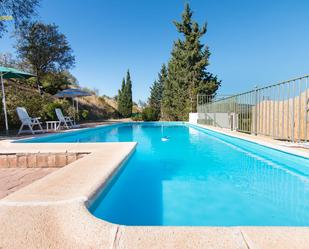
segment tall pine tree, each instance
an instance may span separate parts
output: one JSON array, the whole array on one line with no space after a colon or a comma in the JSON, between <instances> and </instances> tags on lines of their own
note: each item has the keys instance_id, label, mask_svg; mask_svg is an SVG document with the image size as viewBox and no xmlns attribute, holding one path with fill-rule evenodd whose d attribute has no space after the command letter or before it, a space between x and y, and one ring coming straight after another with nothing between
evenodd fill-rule
<instances>
[{"instance_id":1,"label":"tall pine tree","mask_svg":"<svg viewBox=\"0 0 309 249\"><path fill-rule=\"evenodd\" d=\"M192 11L187 3L183 12L181 22L174 22L175 25L179 33L182 34L183 39L179 39L175 42L168 65L168 77L164 85L163 102L163 108L164 118L168 120L187 120L189 112L196 112L197 100L197 94L214 94L220 85L220 83L215 76L208 72L206 68L209 64L209 60L210 53L208 47L202 44L200 40L207 30L206 24L200 27L199 24L192 20Z\"/></svg>"},{"instance_id":2,"label":"tall pine tree","mask_svg":"<svg viewBox=\"0 0 309 249\"><path fill-rule=\"evenodd\" d=\"M150 96L148 100L149 108L151 108L152 112L154 115L154 120L159 120L160 118L161 106L162 90L162 86L158 81L154 81L153 85L150 88Z\"/></svg>"},{"instance_id":3,"label":"tall pine tree","mask_svg":"<svg viewBox=\"0 0 309 249\"><path fill-rule=\"evenodd\" d=\"M167 78L167 72L165 64L163 64L160 72L158 75L158 80L154 81L154 82L150 89L150 96L148 100L149 107L153 109L153 113L155 113L157 117L157 120L161 118L162 113L162 102L164 86L165 82Z\"/></svg>"},{"instance_id":4,"label":"tall pine tree","mask_svg":"<svg viewBox=\"0 0 309 249\"><path fill-rule=\"evenodd\" d=\"M163 87L165 83L167 76L167 72L166 67L163 63L160 73L158 75L158 80L155 80L153 84L150 88L150 96L148 100L148 106L143 110L143 114L144 120L151 121L156 121L160 119L161 117L162 103L163 91Z\"/></svg>"}]
</instances>

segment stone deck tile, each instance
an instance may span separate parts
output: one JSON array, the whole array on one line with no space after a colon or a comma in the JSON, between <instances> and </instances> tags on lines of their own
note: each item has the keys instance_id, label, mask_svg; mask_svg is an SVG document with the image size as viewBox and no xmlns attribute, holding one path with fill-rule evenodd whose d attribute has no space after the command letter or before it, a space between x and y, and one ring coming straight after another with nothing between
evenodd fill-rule
<instances>
[{"instance_id":1,"label":"stone deck tile","mask_svg":"<svg viewBox=\"0 0 309 249\"><path fill-rule=\"evenodd\" d=\"M41 178L58 169L59 168L1 168L0 171L0 199L18 190L23 187L28 185L33 182Z\"/></svg>"},{"instance_id":2,"label":"stone deck tile","mask_svg":"<svg viewBox=\"0 0 309 249\"><path fill-rule=\"evenodd\" d=\"M203 248L204 249L248 249L247 245L243 237L239 228L215 227L146 227L120 226L117 232L115 241L114 248L118 249L135 249L139 248L156 249L162 248L167 249L172 249L176 248L183 249Z\"/></svg>"},{"instance_id":3,"label":"stone deck tile","mask_svg":"<svg viewBox=\"0 0 309 249\"><path fill-rule=\"evenodd\" d=\"M309 227L242 227L241 230L244 237L247 243L249 248L256 249L256 248L267 249L309 249Z\"/></svg>"}]
</instances>

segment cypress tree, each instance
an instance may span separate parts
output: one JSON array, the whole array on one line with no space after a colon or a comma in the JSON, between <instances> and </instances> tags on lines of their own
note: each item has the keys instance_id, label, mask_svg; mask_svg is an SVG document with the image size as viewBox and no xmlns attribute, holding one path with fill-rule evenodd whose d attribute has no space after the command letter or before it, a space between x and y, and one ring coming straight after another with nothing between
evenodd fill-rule
<instances>
[{"instance_id":1,"label":"cypress tree","mask_svg":"<svg viewBox=\"0 0 309 249\"><path fill-rule=\"evenodd\" d=\"M125 80L123 77L121 88L122 89L118 90L118 95L117 99L118 109L117 107L119 114L120 112L121 116L124 116L125 112L125 93L126 85Z\"/></svg>"},{"instance_id":2,"label":"cypress tree","mask_svg":"<svg viewBox=\"0 0 309 249\"><path fill-rule=\"evenodd\" d=\"M124 103L125 107L125 111L124 116L126 117L130 117L132 114L133 103L132 96L132 83L130 73L128 69L126 77L125 90L125 99Z\"/></svg>"},{"instance_id":3,"label":"cypress tree","mask_svg":"<svg viewBox=\"0 0 309 249\"><path fill-rule=\"evenodd\" d=\"M123 117L130 117L132 114L133 103L132 96L132 83L130 75L129 70L127 71L126 80L123 78L121 89L118 92L118 96L117 100L118 104L118 111L121 115Z\"/></svg>"}]
</instances>

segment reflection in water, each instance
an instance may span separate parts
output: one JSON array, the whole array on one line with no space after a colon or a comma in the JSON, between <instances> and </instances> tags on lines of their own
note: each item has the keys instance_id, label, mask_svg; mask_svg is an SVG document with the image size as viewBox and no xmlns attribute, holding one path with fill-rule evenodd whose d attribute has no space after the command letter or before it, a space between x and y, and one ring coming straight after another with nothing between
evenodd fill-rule
<instances>
[{"instance_id":1,"label":"reflection in water","mask_svg":"<svg viewBox=\"0 0 309 249\"><path fill-rule=\"evenodd\" d=\"M309 205L308 178L296 171L291 171L291 165L282 164L282 155L288 158L288 155L272 153L272 158L264 157L259 154L255 154L256 148L252 145L238 146L222 139L184 126L164 127L164 136L174 138L166 143L162 142L162 127L154 126L139 126L133 128L133 139L138 142L137 150L116 182L94 211L94 215L112 222L130 225L288 225L308 225L309 212Z\"/></svg>"}]
</instances>

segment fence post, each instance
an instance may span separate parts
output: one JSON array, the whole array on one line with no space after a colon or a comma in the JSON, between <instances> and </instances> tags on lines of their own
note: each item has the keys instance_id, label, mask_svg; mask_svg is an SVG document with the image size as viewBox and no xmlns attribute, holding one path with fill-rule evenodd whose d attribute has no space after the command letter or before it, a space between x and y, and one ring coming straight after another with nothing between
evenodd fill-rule
<instances>
[{"instance_id":1,"label":"fence post","mask_svg":"<svg viewBox=\"0 0 309 249\"><path fill-rule=\"evenodd\" d=\"M307 127L309 111L309 105L308 90L309 90L308 85L308 76L306 79L306 87L305 102L305 116L306 114L305 119L305 143L307 143L307 137L308 127Z\"/></svg>"},{"instance_id":2,"label":"fence post","mask_svg":"<svg viewBox=\"0 0 309 249\"><path fill-rule=\"evenodd\" d=\"M259 87L255 86L255 92L254 90L255 98L255 124L254 135L257 135L257 124L258 120L256 119L258 119L257 112L258 96L257 97L258 93L258 88Z\"/></svg>"}]
</instances>

